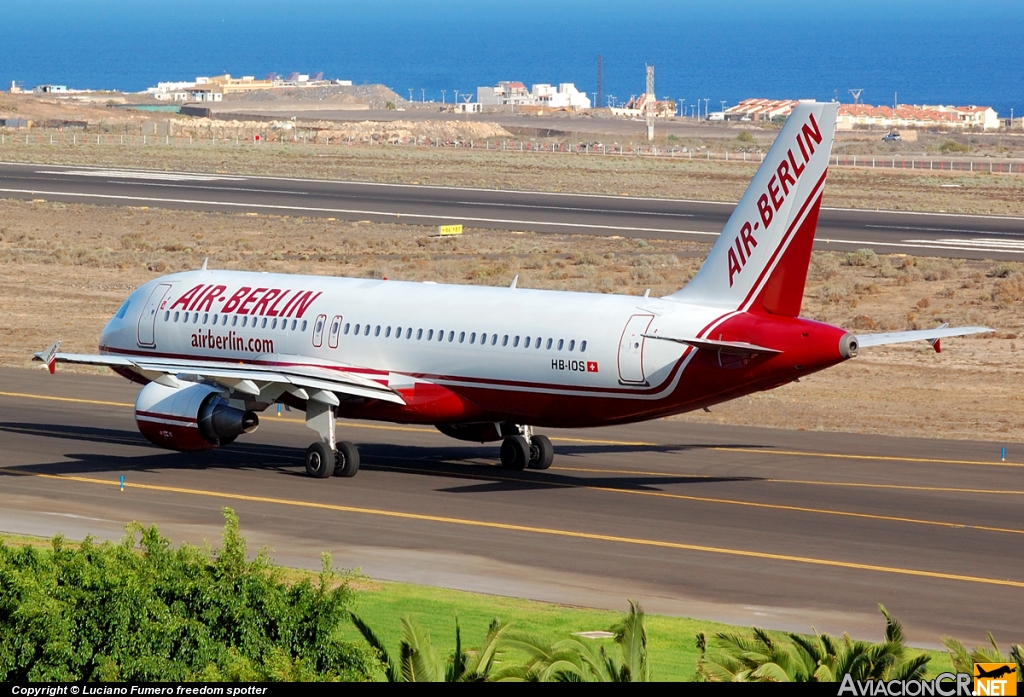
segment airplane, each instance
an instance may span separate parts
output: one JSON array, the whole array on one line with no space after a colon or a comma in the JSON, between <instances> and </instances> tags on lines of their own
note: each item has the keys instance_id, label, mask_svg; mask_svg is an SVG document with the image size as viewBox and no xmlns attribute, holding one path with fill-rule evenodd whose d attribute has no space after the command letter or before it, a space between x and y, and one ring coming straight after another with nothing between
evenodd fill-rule
<instances>
[{"instance_id":1,"label":"airplane","mask_svg":"<svg viewBox=\"0 0 1024 697\"><path fill-rule=\"evenodd\" d=\"M257 429L260 412L278 403L305 412L305 424L320 437L306 449L305 468L311 478L356 475L360 453L351 442L337 439L336 418L432 425L448 437L471 442L500 442L500 464L509 470L547 469L555 457L550 439L533 429L590 427L637 422L703 408L785 384L855 357L864 348L926 339L940 352L942 338L992 331L984 327L951 327L862 335L799 316L837 119L837 103L800 102L796 105L696 276L681 290L661 298L589 293L492 287L216 270L207 268L155 278L132 293L102 331L98 354L60 353L58 343L34 356L54 372L56 363L102 365L143 386L134 405L138 429L152 444L177 451L197 451L224 446Z\"/></svg>"}]
</instances>

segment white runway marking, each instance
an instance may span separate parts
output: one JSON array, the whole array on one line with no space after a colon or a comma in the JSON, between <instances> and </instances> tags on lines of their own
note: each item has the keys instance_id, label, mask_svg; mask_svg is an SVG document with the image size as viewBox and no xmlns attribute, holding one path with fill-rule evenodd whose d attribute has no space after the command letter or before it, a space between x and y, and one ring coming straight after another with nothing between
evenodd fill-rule
<instances>
[{"instance_id":1,"label":"white runway marking","mask_svg":"<svg viewBox=\"0 0 1024 697\"><path fill-rule=\"evenodd\" d=\"M968 249L974 249L1000 251L1014 251L1019 250L1024 251L1024 241L985 238L969 239L964 239L946 238L948 239L926 240L905 240L906 242L920 244L936 244L951 245Z\"/></svg>"},{"instance_id":2,"label":"white runway marking","mask_svg":"<svg viewBox=\"0 0 1024 697\"><path fill-rule=\"evenodd\" d=\"M152 172L127 170L40 170L36 174L61 175L106 178L135 179L178 181L215 181L219 180L232 181L244 181L246 177L237 177L218 175L164 172Z\"/></svg>"}]
</instances>

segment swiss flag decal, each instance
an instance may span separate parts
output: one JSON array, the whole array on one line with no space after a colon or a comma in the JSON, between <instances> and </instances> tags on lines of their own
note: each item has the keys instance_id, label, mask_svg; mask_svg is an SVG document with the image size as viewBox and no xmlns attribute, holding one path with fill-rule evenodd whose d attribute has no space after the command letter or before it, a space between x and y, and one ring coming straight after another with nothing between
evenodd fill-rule
<instances>
[{"instance_id":1,"label":"swiss flag decal","mask_svg":"<svg viewBox=\"0 0 1024 697\"><path fill-rule=\"evenodd\" d=\"M598 372L598 363L595 361L587 361L586 366L587 372Z\"/></svg>"}]
</instances>

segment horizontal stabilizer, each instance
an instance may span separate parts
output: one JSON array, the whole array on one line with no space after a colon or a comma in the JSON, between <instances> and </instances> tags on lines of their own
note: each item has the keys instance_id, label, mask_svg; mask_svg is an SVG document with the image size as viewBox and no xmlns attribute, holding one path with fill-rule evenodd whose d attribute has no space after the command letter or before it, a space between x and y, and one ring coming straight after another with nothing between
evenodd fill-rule
<instances>
[{"instance_id":1,"label":"horizontal stabilizer","mask_svg":"<svg viewBox=\"0 0 1024 697\"><path fill-rule=\"evenodd\" d=\"M713 350L728 355L743 355L774 354L781 353L781 351L744 342L738 342L691 338L680 338L654 334L643 334L643 338L666 340L691 346L701 349Z\"/></svg>"},{"instance_id":2,"label":"horizontal stabilizer","mask_svg":"<svg viewBox=\"0 0 1024 697\"><path fill-rule=\"evenodd\" d=\"M992 329L984 327L949 327L944 325L933 329L857 335L856 340L859 348L868 348L877 346L911 342L921 340L928 341L938 353L940 349L939 339L992 332Z\"/></svg>"}]
</instances>

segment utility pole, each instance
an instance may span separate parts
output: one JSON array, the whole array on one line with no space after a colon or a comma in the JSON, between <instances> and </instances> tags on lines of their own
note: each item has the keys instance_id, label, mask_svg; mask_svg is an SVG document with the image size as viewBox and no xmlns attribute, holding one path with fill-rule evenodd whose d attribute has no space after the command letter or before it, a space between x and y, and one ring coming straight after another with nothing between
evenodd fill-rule
<instances>
[{"instance_id":1,"label":"utility pole","mask_svg":"<svg viewBox=\"0 0 1024 697\"><path fill-rule=\"evenodd\" d=\"M654 138L654 124L653 119L656 106L656 98L654 90L654 65L646 65L646 89L644 103L648 141L651 142Z\"/></svg>"},{"instance_id":2,"label":"utility pole","mask_svg":"<svg viewBox=\"0 0 1024 697\"><path fill-rule=\"evenodd\" d=\"M413 101L413 89L411 88L409 88L409 102L412 103Z\"/></svg>"},{"instance_id":3,"label":"utility pole","mask_svg":"<svg viewBox=\"0 0 1024 697\"><path fill-rule=\"evenodd\" d=\"M597 89L595 101L595 106L599 108L603 101L603 56L599 53L597 60Z\"/></svg>"},{"instance_id":4,"label":"utility pole","mask_svg":"<svg viewBox=\"0 0 1024 697\"><path fill-rule=\"evenodd\" d=\"M724 121L724 116L725 106L726 100L720 100L721 102L721 111L723 115L723 119Z\"/></svg>"},{"instance_id":5,"label":"utility pole","mask_svg":"<svg viewBox=\"0 0 1024 697\"><path fill-rule=\"evenodd\" d=\"M680 98L679 107L680 116L684 118L686 117L686 113L685 100L684 98Z\"/></svg>"},{"instance_id":6,"label":"utility pole","mask_svg":"<svg viewBox=\"0 0 1024 697\"><path fill-rule=\"evenodd\" d=\"M705 106L705 119L709 118L708 117L708 104L709 100L708 98L704 98Z\"/></svg>"},{"instance_id":7,"label":"utility pole","mask_svg":"<svg viewBox=\"0 0 1024 697\"><path fill-rule=\"evenodd\" d=\"M444 104L445 102L446 90L443 89L441 90L442 94L442 103Z\"/></svg>"},{"instance_id":8,"label":"utility pole","mask_svg":"<svg viewBox=\"0 0 1024 697\"><path fill-rule=\"evenodd\" d=\"M425 102L425 89L423 88L421 88L421 102Z\"/></svg>"},{"instance_id":9,"label":"utility pole","mask_svg":"<svg viewBox=\"0 0 1024 697\"><path fill-rule=\"evenodd\" d=\"M854 100L854 104L859 104L859 100L861 95L863 91L863 88L859 88L853 89L848 90Z\"/></svg>"}]
</instances>

